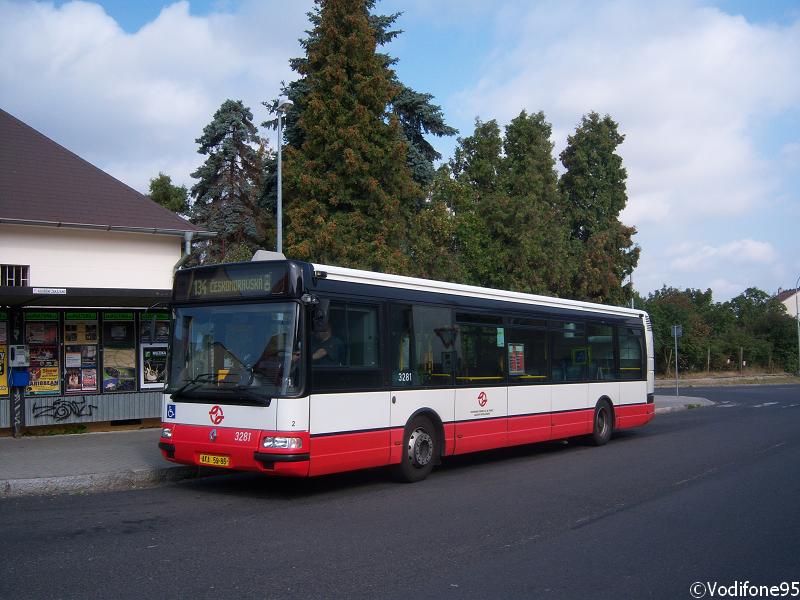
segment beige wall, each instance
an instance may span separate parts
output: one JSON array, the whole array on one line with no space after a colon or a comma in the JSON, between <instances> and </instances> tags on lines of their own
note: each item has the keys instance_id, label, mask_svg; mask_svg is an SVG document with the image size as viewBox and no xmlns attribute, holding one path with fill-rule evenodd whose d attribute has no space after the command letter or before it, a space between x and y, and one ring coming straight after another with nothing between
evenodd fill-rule
<instances>
[{"instance_id":1,"label":"beige wall","mask_svg":"<svg viewBox=\"0 0 800 600\"><path fill-rule=\"evenodd\" d=\"M796 318L797 316L796 294L783 301L783 303L786 306L787 314L791 316Z\"/></svg>"},{"instance_id":2,"label":"beige wall","mask_svg":"<svg viewBox=\"0 0 800 600\"><path fill-rule=\"evenodd\" d=\"M172 285L172 268L181 255L182 237L175 236L30 226L0 224L0 264L30 265L30 285L34 287L57 287L170 289Z\"/></svg>"}]
</instances>

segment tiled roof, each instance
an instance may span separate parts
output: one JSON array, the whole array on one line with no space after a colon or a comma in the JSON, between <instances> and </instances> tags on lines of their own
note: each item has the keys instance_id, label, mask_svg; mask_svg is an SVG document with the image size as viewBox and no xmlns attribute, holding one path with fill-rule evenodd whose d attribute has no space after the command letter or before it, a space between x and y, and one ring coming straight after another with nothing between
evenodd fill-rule
<instances>
[{"instance_id":1,"label":"tiled roof","mask_svg":"<svg viewBox=\"0 0 800 600\"><path fill-rule=\"evenodd\" d=\"M30 223L41 222L88 225L101 227L157 230L161 232L204 232L200 228L152 201L147 197L96 167L6 112L0 109L0 221L16 220Z\"/></svg>"},{"instance_id":2,"label":"tiled roof","mask_svg":"<svg viewBox=\"0 0 800 600\"><path fill-rule=\"evenodd\" d=\"M778 293L776 297L778 301L782 302L788 299L793 297L798 290L793 289L785 290Z\"/></svg>"}]
</instances>

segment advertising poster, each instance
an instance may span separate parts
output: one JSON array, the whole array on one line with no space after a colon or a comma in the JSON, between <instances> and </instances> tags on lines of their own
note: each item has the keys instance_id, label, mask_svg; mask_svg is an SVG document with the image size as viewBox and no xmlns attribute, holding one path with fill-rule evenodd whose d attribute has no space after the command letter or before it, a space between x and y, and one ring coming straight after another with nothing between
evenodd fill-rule
<instances>
[{"instance_id":1,"label":"advertising poster","mask_svg":"<svg viewBox=\"0 0 800 600\"><path fill-rule=\"evenodd\" d=\"M98 341L98 326L96 321L92 322L86 321L73 321L64 323L64 339L65 343L85 344L96 344Z\"/></svg>"},{"instance_id":2,"label":"advertising poster","mask_svg":"<svg viewBox=\"0 0 800 600\"><path fill-rule=\"evenodd\" d=\"M132 391L136 390L136 370L135 365L136 361L135 350L132 348L104 348L103 373L103 392L109 392Z\"/></svg>"},{"instance_id":3,"label":"advertising poster","mask_svg":"<svg viewBox=\"0 0 800 600\"><path fill-rule=\"evenodd\" d=\"M97 391L97 373L95 368L87 368L82 370L81 386L83 391Z\"/></svg>"},{"instance_id":4,"label":"advertising poster","mask_svg":"<svg viewBox=\"0 0 800 600\"><path fill-rule=\"evenodd\" d=\"M57 395L61 392L60 375L60 361L59 357L57 313L31 313L28 317L53 320L55 322L28 321L25 325L25 340L29 346L30 360L30 381L26 389L26 395Z\"/></svg>"},{"instance_id":5,"label":"advertising poster","mask_svg":"<svg viewBox=\"0 0 800 600\"><path fill-rule=\"evenodd\" d=\"M165 344L169 342L170 332L170 317L168 313L156 313L141 316L140 333L140 341L143 343L161 343Z\"/></svg>"},{"instance_id":6,"label":"advertising poster","mask_svg":"<svg viewBox=\"0 0 800 600\"><path fill-rule=\"evenodd\" d=\"M30 367L30 381L28 387L26 387L26 394L45 395L51 395L60 393L59 367Z\"/></svg>"},{"instance_id":7,"label":"advertising poster","mask_svg":"<svg viewBox=\"0 0 800 600\"><path fill-rule=\"evenodd\" d=\"M67 368L66 373L66 392L76 392L81 391L81 370L78 368Z\"/></svg>"},{"instance_id":8,"label":"advertising poster","mask_svg":"<svg viewBox=\"0 0 800 600\"><path fill-rule=\"evenodd\" d=\"M80 368L82 359L81 354L81 350L80 346L67 346L65 353L65 366L67 369L72 368Z\"/></svg>"},{"instance_id":9,"label":"advertising poster","mask_svg":"<svg viewBox=\"0 0 800 600\"><path fill-rule=\"evenodd\" d=\"M4 345L0 345L0 396L8 395L9 391L7 382L8 378L7 351L7 347Z\"/></svg>"},{"instance_id":10,"label":"advertising poster","mask_svg":"<svg viewBox=\"0 0 800 600\"><path fill-rule=\"evenodd\" d=\"M39 322L28 322L26 325L26 341L28 345L46 344L49 345L57 344L58 340L58 327L57 323Z\"/></svg>"},{"instance_id":11,"label":"advertising poster","mask_svg":"<svg viewBox=\"0 0 800 600\"><path fill-rule=\"evenodd\" d=\"M81 367L92 367L96 366L97 360L97 345L85 345L81 347Z\"/></svg>"},{"instance_id":12,"label":"advertising poster","mask_svg":"<svg viewBox=\"0 0 800 600\"><path fill-rule=\"evenodd\" d=\"M166 384L167 362L167 346L162 344L158 345L143 345L141 348L141 359L142 369L140 385L143 389L161 388Z\"/></svg>"},{"instance_id":13,"label":"advertising poster","mask_svg":"<svg viewBox=\"0 0 800 600\"><path fill-rule=\"evenodd\" d=\"M524 344L508 344L509 364L509 375L525 375L524 354Z\"/></svg>"},{"instance_id":14,"label":"advertising poster","mask_svg":"<svg viewBox=\"0 0 800 600\"><path fill-rule=\"evenodd\" d=\"M128 348L133 348L135 344L135 337L133 313L104 313L105 320L103 324L103 344L105 347Z\"/></svg>"},{"instance_id":15,"label":"advertising poster","mask_svg":"<svg viewBox=\"0 0 800 600\"><path fill-rule=\"evenodd\" d=\"M59 363L58 354L58 345L30 345L30 367L58 367Z\"/></svg>"},{"instance_id":16,"label":"advertising poster","mask_svg":"<svg viewBox=\"0 0 800 600\"><path fill-rule=\"evenodd\" d=\"M90 391L97 392L97 378L96 374L97 356L97 345L69 345L65 347L65 368L67 369L66 390L67 393L78 393Z\"/></svg>"}]
</instances>

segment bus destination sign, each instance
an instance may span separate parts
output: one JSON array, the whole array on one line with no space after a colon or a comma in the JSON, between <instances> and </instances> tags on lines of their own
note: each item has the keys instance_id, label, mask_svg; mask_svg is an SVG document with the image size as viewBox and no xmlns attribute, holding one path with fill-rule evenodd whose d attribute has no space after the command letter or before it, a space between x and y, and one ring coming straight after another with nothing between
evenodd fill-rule
<instances>
[{"instance_id":1,"label":"bus destination sign","mask_svg":"<svg viewBox=\"0 0 800 600\"><path fill-rule=\"evenodd\" d=\"M210 300L215 299L257 297L276 295L285 295L287 275L285 266L279 268L262 265L235 265L219 266L176 273L175 300Z\"/></svg>"},{"instance_id":2,"label":"bus destination sign","mask_svg":"<svg viewBox=\"0 0 800 600\"><path fill-rule=\"evenodd\" d=\"M191 297L200 298L215 296L238 296L256 294L267 294L271 293L271 273L265 273L267 274L225 279L194 279L190 293Z\"/></svg>"}]
</instances>

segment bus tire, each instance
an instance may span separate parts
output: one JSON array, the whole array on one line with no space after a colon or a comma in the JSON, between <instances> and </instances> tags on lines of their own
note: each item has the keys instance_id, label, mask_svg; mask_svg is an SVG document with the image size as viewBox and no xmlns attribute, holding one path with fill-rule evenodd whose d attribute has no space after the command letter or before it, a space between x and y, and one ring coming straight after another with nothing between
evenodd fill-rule
<instances>
[{"instance_id":1,"label":"bus tire","mask_svg":"<svg viewBox=\"0 0 800 600\"><path fill-rule=\"evenodd\" d=\"M412 419L405 428L403 450L400 463L394 466L394 475L397 480L410 483L423 480L428 476L439 459L438 454L439 444L435 427L428 417L420 415Z\"/></svg>"},{"instance_id":2,"label":"bus tire","mask_svg":"<svg viewBox=\"0 0 800 600\"><path fill-rule=\"evenodd\" d=\"M595 409L593 421L593 431L591 435L591 441L593 445L598 446L604 445L610 440L613 430L613 414L611 406L607 400L603 399L598 402Z\"/></svg>"}]
</instances>

